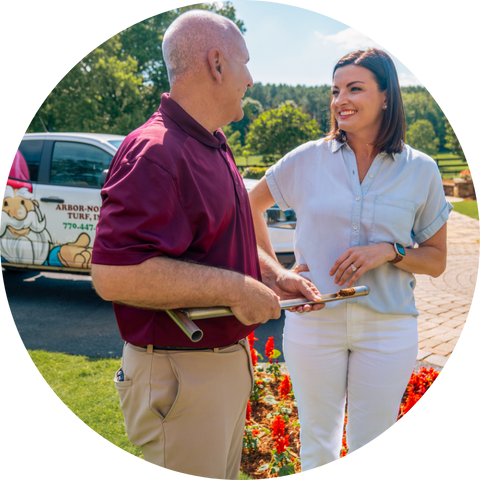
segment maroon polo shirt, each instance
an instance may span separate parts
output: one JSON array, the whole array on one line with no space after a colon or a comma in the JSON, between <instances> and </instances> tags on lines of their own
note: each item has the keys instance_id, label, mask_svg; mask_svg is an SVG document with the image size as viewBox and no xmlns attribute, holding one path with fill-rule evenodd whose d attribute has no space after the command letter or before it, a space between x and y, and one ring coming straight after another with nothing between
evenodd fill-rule
<instances>
[{"instance_id":1,"label":"maroon polo shirt","mask_svg":"<svg viewBox=\"0 0 480 480\"><path fill-rule=\"evenodd\" d=\"M159 110L143 125L127 136L114 157L102 193L102 206L93 249L92 263L108 265L136 265L153 257L165 255L174 259L194 261L203 264L232 270L261 279L255 236L248 195L234 161L233 155L221 130L212 135L189 115L167 95L163 93ZM205 334L200 342L192 343L164 311L150 311L122 305L114 304L114 310L122 338L130 343L140 346L151 344L159 346L210 348L231 345L247 335L257 326L245 326L233 316L195 321Z\"/></svg>"}]
</instances>

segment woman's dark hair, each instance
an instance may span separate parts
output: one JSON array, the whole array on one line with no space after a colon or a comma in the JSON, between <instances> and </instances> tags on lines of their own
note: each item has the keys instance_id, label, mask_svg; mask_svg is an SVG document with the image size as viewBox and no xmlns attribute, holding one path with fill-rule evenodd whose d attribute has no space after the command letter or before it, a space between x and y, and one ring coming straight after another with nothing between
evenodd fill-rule
<instances>
[{"instance_id":1,"label":"woman's dark hair","mask_svg":"<svg viewBox=\"0 0 480 480\"><path fill-rule=\"evenodd\" d=\"M403 143L405 140L405 117L400 87L396 70L392 60L386 53L380 50L374 48L367 50L360 50L349 53L338 61L334 68L332 79L337 69L349 65L361 66L369 70L374 74L380 92L386 91L386 100L387 108L384 112L384 116L378 137L375 143L375 147L378 152L385 152L390 154L399 153L403 150ZM327 136L327 140L335 139L342 142L346 141L346 133L338 128L338 124L335 117L331 111L330 131Z\"/></svg>"}]
</instances>

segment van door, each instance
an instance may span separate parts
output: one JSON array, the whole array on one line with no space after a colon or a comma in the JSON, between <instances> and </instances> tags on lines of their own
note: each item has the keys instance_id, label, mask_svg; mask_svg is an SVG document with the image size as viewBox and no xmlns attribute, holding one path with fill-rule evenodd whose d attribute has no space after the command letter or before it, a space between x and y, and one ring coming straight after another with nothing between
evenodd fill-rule
<instances>
[{"instance_id":1,"label":"van door","mask_svg":"<svg viewBox=\"0 0 480 480\"><path fill-rule=\"evenodd\" d=\"M90 268L92 248L101 205L100 180L103 170L108 169L113 157L110 153L96 146L81 142L63 141L53 141L49 147L51 155L44 168L48 171L47 182L38 182L36 189L35 196L39 203L39 207L46 220L46 229L48 233L50 245L48 253L45 259L45 265L53 267L85 270Z\"/></svg>"}]
</instances>

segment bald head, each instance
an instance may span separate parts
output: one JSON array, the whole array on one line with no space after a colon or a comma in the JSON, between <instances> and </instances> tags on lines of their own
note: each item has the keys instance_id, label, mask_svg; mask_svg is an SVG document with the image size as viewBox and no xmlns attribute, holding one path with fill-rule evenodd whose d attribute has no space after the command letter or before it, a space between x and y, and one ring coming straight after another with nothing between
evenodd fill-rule
<instances>
[{"instance_id":1,"label":"bald head","mask_svg":"<svg viewBox=\"0 0 480 480\"><path fill-rule=\"evenodd\" d=\"M175 83L194 74L208 62L207 57L209 51L215 48L221 51L224 56L229 57L235 37L242 34L237 26L229 19L214 13L202 10L191 10L181 15L170 25L165 34L162 45L163 54L167 69L169 80L171 86Z\"/></svg>"}]
</instances>

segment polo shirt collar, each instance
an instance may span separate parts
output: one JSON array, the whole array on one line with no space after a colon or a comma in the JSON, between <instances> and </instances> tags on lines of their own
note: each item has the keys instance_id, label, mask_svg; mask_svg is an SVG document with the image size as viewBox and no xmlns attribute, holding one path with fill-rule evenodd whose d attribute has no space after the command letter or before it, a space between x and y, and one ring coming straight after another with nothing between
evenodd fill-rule
<instances>
[{"instance_id":1,"label":"polo shirt collar","mask_svg":"<svg viewBox=\"0 0 480 480\"><path fill-rule=\"evenodd\" d=\"M189 135L208 146L220 148L226 145L226 137L220 128L213 135L209 132L183 109L180 105L170 98L169 93L163 93L161 99L161 103L158 111L167 116Z\"/></svg>"}]
</instances>

